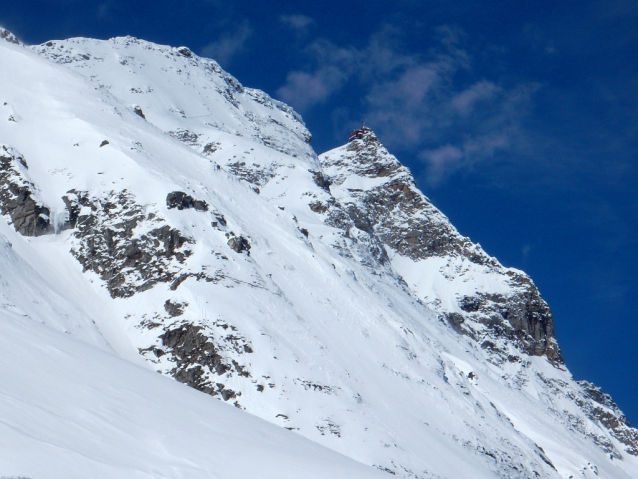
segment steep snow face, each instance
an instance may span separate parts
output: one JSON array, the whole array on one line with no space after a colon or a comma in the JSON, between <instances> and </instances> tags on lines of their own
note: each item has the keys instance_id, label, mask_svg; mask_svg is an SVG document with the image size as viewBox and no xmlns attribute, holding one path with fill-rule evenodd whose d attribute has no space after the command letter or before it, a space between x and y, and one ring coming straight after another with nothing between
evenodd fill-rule
<instances>
[{"instance_id":1,"label":"steep snow face","mask_svg":"<svg viewBox=\"0 0 638 479\"><path fill-rule=\"evenodd\" d=\"M166 375L361 462L404 477L588 477L637 477L636 435L610 401L593 387L578 385L562 366L551 328L550 312L525 274L504 268L461 235L417 190L409 173L381 147L373 134L317 159L307 142L310 136L290 108L240 85L211 61L200 58L185 48L173 49L126 37L107 41L75 39L28 48L6 42L0 43L0 140L5 168L3 215L20 232L5 230L19 256L45 278L39 287L56 286L93 328L81 338ZM40 317L36 310L32 314L52 327L77 334L52 315ZM20 228L22 217L40 229Z\"/></svg>"}]
</instances>

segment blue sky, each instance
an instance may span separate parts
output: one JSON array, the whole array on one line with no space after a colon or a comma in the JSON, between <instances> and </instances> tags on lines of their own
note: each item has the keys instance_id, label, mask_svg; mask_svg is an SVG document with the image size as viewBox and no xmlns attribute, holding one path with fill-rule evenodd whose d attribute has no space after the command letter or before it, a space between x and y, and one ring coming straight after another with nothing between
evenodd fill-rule
<instances>
[{"instance_id":1,"label":"blue sky","mask_svg":"<svg viewBox=\"0 0 638 479\"><path fill-rule=\"evenodd\" d=\"M638 270L638 27L638 3L633 0L534 2L412 0L376 1L227 2L222 0L136 1L25 0L2 6L0 24L29 44L81 35L98 38L130 35L163 44L189 47L196 53L214 58L245 85L262 89L298 109L314 136L313 144L318 154L345 142L348 130L364 118L383 142L414 174L420 187L459 229L506 265L520 268L530 274L554 312L556 333L568 366L576 378L592 381L610 393L632 422L638 426L638 346Z\"/></svg>"}]
</instances>

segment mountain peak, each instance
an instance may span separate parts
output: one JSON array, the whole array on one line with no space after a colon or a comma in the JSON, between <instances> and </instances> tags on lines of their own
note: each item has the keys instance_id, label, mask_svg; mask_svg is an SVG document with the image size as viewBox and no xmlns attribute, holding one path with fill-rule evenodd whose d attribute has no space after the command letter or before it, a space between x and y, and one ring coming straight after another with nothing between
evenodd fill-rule
<instances>
[{"instance_id":1,"label":"mountain peak","mask_svg":"<svg viewBox=\"0 0 638 479\"><path fill-rule=\"evenodd\" d=\"M556 365L562 364L562 357L554 336L552 314L530 278L518 270L503 267L496 259L486 254L481 247L459 233L450 222L417 187L411 172L388 152L371 129L364 128L354 131L348 143L319 157L331 186L331 192L340 204L384 246L393 268L407 283L414 296L442 314L454 329L473 338L484 348L494 354L495 361L500 362L514 357L505 345L517 344L518 349L532 355L545 356Z\"/></svg>"}]
</instances>

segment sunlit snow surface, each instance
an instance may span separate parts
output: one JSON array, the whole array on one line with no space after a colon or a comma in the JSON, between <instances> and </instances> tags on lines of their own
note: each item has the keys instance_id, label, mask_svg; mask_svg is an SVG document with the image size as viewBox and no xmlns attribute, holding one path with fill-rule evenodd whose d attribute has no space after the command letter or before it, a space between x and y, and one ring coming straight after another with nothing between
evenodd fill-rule
<instances>
[{"instance_id":1,"label":"sunlit snow surface","mask_svg":"<svg viewBox=\"0 0 638 479\"><path fill-rule=\"evenodd\" d=\"M269 423L128 362L17 314L0 312L0 333L5 360L0 375L1 387L0 398L0 468L3 477L18 477L63 479L76 478L108 479L117 478L326 478L382 478L383 474Z\"/></svg>"},{"instance_id":2,"label":"sunlit snow surface","mask_svg":"<svg viewBox=\"0 0 638 479\"><path fill-rule=\"evenodd\" d=\"M18 150L27 161L26 179L35 185L37 199L61 214L64 210L63 196L72 188L102 198L125 190L150 212L195 241L180 271L191 274L219 272L223 279L210 283L191 276L172 291L166 282L127 298L112 299L99 275L86 271L68 251L78 243L70 230L34 238L22 237L6 224L1 228L7 240L1 245L2 342L6 357L0 411L0 476L74 477L271 477L375 477L374 467L412 478L638 477L638 461L627 453L614 460L581 431L604 435L606 431L586 417L562 391L577 387L568 371L554 367L541 357L525 357L521 363L491 364L485 351L455 332L412 292L476 289L476 283L446 283L433 273L443 266L436 257L419 266L402 257L391 257L393 266L374 270L336 247L345 238L308 207L314 201L330 201L330 194L316 184L311 173L322 169L307 142L309 136L296 113L260 92L244 88L212 62L183 51L128 38L107 41L76 39L33 48L49 59L21 46L0 42L0 142ZM233 327L253 352L239 355L227 352L250 376L226 374L216 379L238 394L235 407L133 366L130 362L167 374L173 364L166 357L140 356L139 349L162 346L157 329L139 326L145 322L188 322L218 333L220 323ZM166 195L180 190L208 203L210 211L166 209ZM250 239L250 255L235 253L227 244L230 232ZM496 277L481 283L481 271L467 271L487 292L504 287ZM168 319L163 306L167 300L187 305L182 316ZM360 466L310 444L302 436L367 465ZM227 226L213 226L215 211L224 214ZM251 414L288 429L267 425Z\"/></svg>"}]
</instances>

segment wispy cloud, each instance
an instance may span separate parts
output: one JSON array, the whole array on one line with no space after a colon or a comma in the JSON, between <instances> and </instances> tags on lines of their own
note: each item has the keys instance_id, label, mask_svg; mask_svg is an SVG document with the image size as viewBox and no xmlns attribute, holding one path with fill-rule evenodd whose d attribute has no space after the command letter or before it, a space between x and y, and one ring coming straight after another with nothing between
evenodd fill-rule
<instances>
[{"instance_id":1,"label":"wispy cloud","mask_svg":"<svg viewBox=\"0 0 638 479\"><path fill-rule=\"evenodd\" d=\"M521 251L524 263L527 259L528 259L532 250L532 245L528 243L527 243L522 246Z\"/></svg>"},{"instance_id":2,"label":"wispy cloud","mask_svg":"<svg viewBox=\"0 0 638 479\"><path fill-rule=\"evenodd\" d=\"M506 149L511 146L511 140L507 131L497 131L490 134L479 135L464 141L459 145L445 145L432 149L422 150L417 157L427 165L426 181L432 187L436 186L459 170L470 170L477 164L491 158L497 151Z\"/></svg>"},{"instance_id":3,"label":"wispy cloud","mask_svg":"<svg viewBox=\"0 0 638 479\"><path fill-rule=\"evenodd\" d=\"M520 137L521 123L526 114L531 97L538 88L537 84L520 84L505 88L492 81L484 79L469 81L472 77L472 57L461 47L463 39L462 31L444 30L439 43L425 58L415 58L414 65L396 70L390 79L377 82L370 90L366 97L367 115L371 124L383 129L384 137L388 143L421 151L416 155L426 166L425 178L430 186L435 186L460 170L472 169L479 163L493 158L496 153L513 147Z\"/></svg>"},{"instance_id":4,"label":"wispy cloud","mask_svg":"<svg viewBox=\"0 0 638 479\"><path fill-rule=\"evenodd\" d=\"M481 80L472 85L468 88L453 96L451 100L451 105L461 116L467 116L471 114L476 104L482 101L488 101L501 91L501 88L491 82L485 80Z\"/></svg>"},{"instance_id":5,"label":"wispy cloud","mask_svg":"<svg viewBox=\"0 0 638 479\"><path fill-rule=\"evenodd\" d=\"M237 26L224 32L218 39L210 43L201 50L201 55L214 59L224 67L227 68L234 58L246 49L246 43L253 34L253 30L248 21L245 20Z\"/></svg>"},{"instance_id":6,"label":"wispy cloud","mask_svg":"<svg viewBox=\"0 0 638 479\"><path fill-rule=\"evenodd\" d=\"M294 105L298 110L303 112L309 108L325 101L333 92L341 87L347 77L338 68L330 67L326 67L311 74L297 71L288 74L286 84L277 90L277 96L284 101Z\"/></svg>"},{"instance_id":7,"label":"wispy cloud","mask_svg":"<svg viewBox=\"0 0 638 479\"><path fill-rule=\"evenodd\" d=\"M539 85L522 83L506 87L498 84L497 80L473 78L473 59L464 46L466 34L457 28L439 27L437 43L425 53L404 53L401 48L401 31L391 26L387 26L371 37L365 47L339 46L325 39L318 39L309 44L304 51L310 62L307 69L290 72L285 83L277 92L279 97L304 113L316 106L326 102L348 85L356 86L361 96L360 112L372 127L383 132L383 139L390 147L415 151L415 156L423 162L426 168L426 181L434 187L458 171L473 168L476 164L490 159L497 153L513 147L520 137L520 125L526 114L530 100ZM342 110L338 116L344 128L355 119L344 118Z\"/></svg>"},{"instance_id":8,"label":"wispy cloud","mask_svg":"<svg viewBox=\"0 0 638 479\"><path fill-rule=\"evenodd\" d=\"M303 112L314 106L322 103L341 88L350 78L357 62L359 52L353 48L341 48L326 40L316 40L306 50L306 54L313 58L316 64L314 69L310 71L292 71L287 76L286 83L276 91L277 96L297 109Z\"/></svg>"},{"instance_id":9,"label":"wispy cloud","mask_svg":"<svg viewBox=\"0 0 638 479\"><path fill-rule=\"evenodd\" d=\"M309 27L313 25L315 22L312 18L302 14L290 14L286 15L279 15L279 21L283 24L299 32L306 33Z\"/></svg>"}]
</instances>

